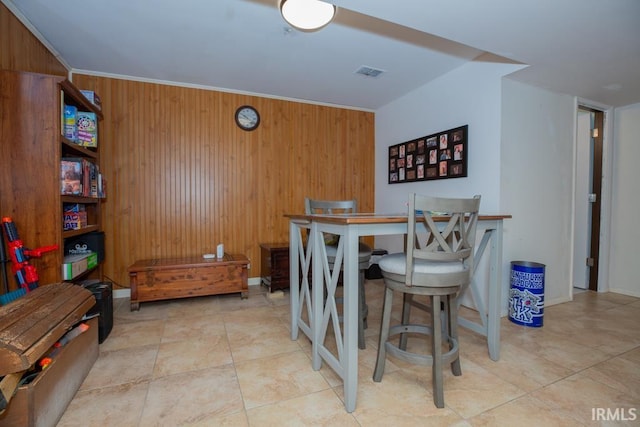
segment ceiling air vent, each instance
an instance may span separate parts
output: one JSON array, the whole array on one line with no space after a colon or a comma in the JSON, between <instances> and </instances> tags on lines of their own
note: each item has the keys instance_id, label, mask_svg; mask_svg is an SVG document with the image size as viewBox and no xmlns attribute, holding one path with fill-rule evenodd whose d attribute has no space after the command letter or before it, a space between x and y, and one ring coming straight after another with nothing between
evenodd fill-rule
<instances>
[{"instance_id":1,"label":"ceiling air vent","mask_svg":"<svg viewBox=\"0 0 640 427\"><path fill-rule=\"evenodd\" d=\"M384 73L384 70L377 69L370 67L366 66L362 66L354 72L357 74L360 74L369 77L373 77L373 78L377 77L383 73Z\"/></svg>"}]
</instances>

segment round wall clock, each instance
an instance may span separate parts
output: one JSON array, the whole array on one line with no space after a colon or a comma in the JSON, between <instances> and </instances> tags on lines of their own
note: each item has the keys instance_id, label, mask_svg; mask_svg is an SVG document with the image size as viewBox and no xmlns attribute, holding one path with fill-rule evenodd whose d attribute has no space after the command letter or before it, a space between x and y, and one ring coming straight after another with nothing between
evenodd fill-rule
<instances>
[{"instance_id":1,"label":"round wall clock","mask_svg":"<svg viewBox=\"0 0 640 427\"><path fill-rule=\"evenodd\" d=\"M260 122L260 117L258 111L254 107L247 105L239 107L236 111L235 116L235 120L238 126L242 129L246 131L250 131L254 130L259 126Z\"/></svg>"}]
</instances>

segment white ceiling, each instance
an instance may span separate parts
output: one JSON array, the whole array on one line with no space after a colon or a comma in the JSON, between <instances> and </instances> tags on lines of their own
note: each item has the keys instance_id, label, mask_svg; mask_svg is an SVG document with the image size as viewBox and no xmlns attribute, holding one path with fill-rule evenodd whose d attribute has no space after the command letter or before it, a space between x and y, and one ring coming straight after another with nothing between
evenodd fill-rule
<instances>
[{"instance_id":1,"label":"white ceiling","mask_svg":"<svg viewBox=\"0 0 640 427\"><path fill-rule=\"evenodd\" d=\"M23 17L72 70L146 80L169 82L374 110L483 54L482 58L528 65L511 75L513 79L609 106L621 106L640 102L640 0L332 0L340 9L336 20L319 32L303 33L289 29L278 12L276 0L55 0L2 0L9 8ZM362 65L381 69L386 71L376 79L353 74Z\"/></svg>"}]
</instances>

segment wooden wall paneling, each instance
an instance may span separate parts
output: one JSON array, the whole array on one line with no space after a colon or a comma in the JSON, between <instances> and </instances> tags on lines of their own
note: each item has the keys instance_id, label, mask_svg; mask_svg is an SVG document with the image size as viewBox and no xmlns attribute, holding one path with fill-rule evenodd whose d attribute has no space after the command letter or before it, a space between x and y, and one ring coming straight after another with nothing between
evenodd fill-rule
<instances>
[{"instance_id":1,"label":"wooden wall paneling","mask_svg":"<svg viewBox=\"0 0 640 427\"><path fill-rule=\"evenodd\" d=\"M0 3L0 69L41 73L57 75L67 77L68 71L64 66L13 14L3 3Z\"/></svg>"},{"instance_id":2,"label":"wooden wall paneling","mask_svg":"<svg viewBox=\"0 0 640 427\"><path fill-rule=\"evenodd\" d=\"M101 149L101 161L108 185L108 196L103 206L103 225L106 235L105 275L122 287L128 287L127 267L137 259L182 256L213 252L218 243L224 243L226 251L246 254L251 261L250 277L258 277L260 269L259 242L288 241L288 223L283 214L303 212L303 197L358 198L360 210L372 210L374 189L374 132L373 113L214 91L81 75L74 75L74 81L79 87L96 91L102 98L105 117L103 124L105 144ZM237 107L244 104L255 105L261 114L261 126L256 130L248 133L237 128L233 117Z\"/></svg>"},{"instance_id":3,"label":"wooden wall paneling","mask_svg":"<svg viewBox=\"0 0 640 427\"><path fill-rule=\"evenodd\" d=\"M283 214L303 211L303 197L344 198L357 197L360 211L372 210L374 193L374 132L373 113L236 94L75 74L73 80L81 88L95 91L102 97L105 118L101 128L101 165L107 180L108 198L102 206L106 249L105 275L119 286L128 287L127 266L138 258L182 256L214 251L217 243L224 242L227 250L245 253L252 261L251 278L259 274L259 242L288 240L288 224ZM68 70L22 24L4 5L0 3L0 68L38 72L66 76ZM234 110L241 104L254 104L260 111L262 122L257 131L245 132L236 127L233 118Z\"/></svg>"}]
</instances>

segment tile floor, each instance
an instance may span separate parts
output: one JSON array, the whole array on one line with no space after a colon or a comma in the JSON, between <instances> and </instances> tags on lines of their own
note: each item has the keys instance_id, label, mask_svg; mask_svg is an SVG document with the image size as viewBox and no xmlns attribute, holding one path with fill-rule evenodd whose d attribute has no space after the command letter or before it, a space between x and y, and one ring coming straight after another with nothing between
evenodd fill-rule
<instances>
[{"instance_id":1,"label":"tile floor","mask_svg":"<svg viewBox=\"0 0 640 427\"><path fill-rule=\"evenodd\" d=\"M298 341L290 341L288 293L268 294L263 287L251 286L249 299L241 300L237 295L199 298L142 304L139 312L130 312L128 299L115 300L114 329L100 348L100 356L57 426L67 426L391 426L523 426L640 425L640 299L616 294L576 293L574 301L546 308L543 328L526 328L502 319L501 359L497 362L490 361L483 338L462 328L461 334L462 376L455 377L445 370L445 409L433 406L429 368L411 366L389 358L381 383L372 382L381 309L382 279L366 283L370 311L366 350L359 350L359 382L357 408L352 414L344 412L342 382L325 364L319 372L311 370L310 345L303 333ZM603 408L618 422L592 421L596 408Z\"/></svg>"}]
</instances>

